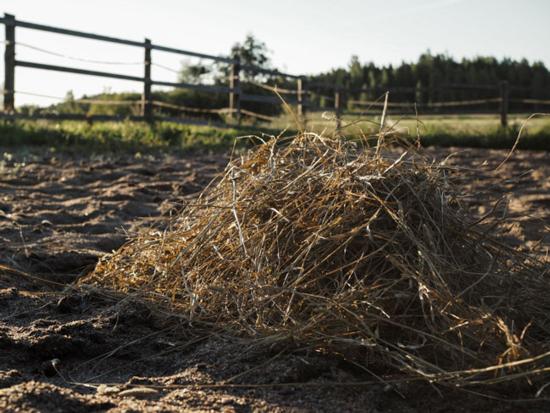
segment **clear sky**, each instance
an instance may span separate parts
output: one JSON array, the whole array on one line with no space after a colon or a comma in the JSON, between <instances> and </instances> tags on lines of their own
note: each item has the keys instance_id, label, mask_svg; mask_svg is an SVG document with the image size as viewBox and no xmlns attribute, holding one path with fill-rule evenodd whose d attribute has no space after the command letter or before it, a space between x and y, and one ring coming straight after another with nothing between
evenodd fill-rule
<instances>
[{"instance_id":1,"label":"clear sky","mask_svg":"<svg viewBox=\"0 0 550 413\"><path fill-rule=\"evenodd\" d=\"M314 73L346 65L352 54L358 55L361 61L383 64L415 60L423 51L445 52L457 58L484 55L543 61L550 68L550 0L314 0L154 0L100 0L88 1L66 0L1 0L0 11L15 14L17 19L137 40L147 37L159 44L212 54L227 54L231 46L250 32L268 45L275 66L292 73ZM140 90L138 83L18 68L16 72L16 90L63 97L69 89L77 95L107 91ZM71 56L97 60L137 63L143 60L141 49L17 28L17 41ZM85 63L52 56L22 46L17 48L17 56L21 59L129 74L142 75L143 70L141 64L115 65ZM183 57L154 52L153 61L175 69L179 68ZM55 100L17 94L16 103L49 103ZM152 76L157 80L175 80L176 75L170 71L155 67ZM3 62L0 66L3 81Z\"/></svg>"}]
</instances>

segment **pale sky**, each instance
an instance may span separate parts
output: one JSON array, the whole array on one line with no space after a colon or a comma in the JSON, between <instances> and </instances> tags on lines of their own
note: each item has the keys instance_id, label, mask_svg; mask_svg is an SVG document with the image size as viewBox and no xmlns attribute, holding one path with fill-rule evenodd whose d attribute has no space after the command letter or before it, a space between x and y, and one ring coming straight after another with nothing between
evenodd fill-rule
<instances>
[{"instance_id":1,"label":"pale sky","mask_svg":"<svg viewBox=\"0 0 550 413\"><path fill-rule=\"evenodd\" d=\"M154 0L100 0L88 1L66 0L1 0L0 12L14 14L21 20L141 41L146 36L158 44L216 55L227 54L234 43L242 40L249 31L269 46L274 65L282 70L297 74L315 73L346 65L352 54L357 54L362 62L372 61L378 64L412 61L429 48L433 53L445 52L457 58L485 55L542 61L550 68L550 0L318 0L314 1L282 0ZM23 46L17 46L17 59L143 76L143 67L139 64L143 59L143 49L17 28L16 41L78 58L130 63L126 65L91 64L48 55ZM16 90L63 97L68 90L73 90L76 96L95 93L108 89L115 91L140 91L139 83L22 68L16 68ZM153 52L153 61L177 70L184 56ZM56 100L17 94L16 104L30 103L47 104ZM176 73L155 67L152 74L155 80L175 81ZM0 24L2 41L5 32ZM3 81L3 59L0 74Z\"/></svg>"}]
</instances>

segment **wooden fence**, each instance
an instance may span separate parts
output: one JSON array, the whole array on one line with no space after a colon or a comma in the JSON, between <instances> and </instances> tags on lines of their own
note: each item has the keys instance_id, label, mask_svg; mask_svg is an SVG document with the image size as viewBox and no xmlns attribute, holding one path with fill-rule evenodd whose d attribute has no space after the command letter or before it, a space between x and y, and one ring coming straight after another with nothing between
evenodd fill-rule
<instances>
[{"instance_id":1,"label":"wooden fence","mask_svg":"<svg viewBox=\"0 0 550 413\"><path fill-rule=\"evenodd\" d=\"M214 110L196 108L174 107L189 111L225 113L229 114L236 124L240 123L242 114L262 119L267 116L242 109L241 102L258 102L277 105L282 101L275 96L241 93L241 71L252 70L256 73L271 75L295 80L296 90L278 92L295 95L297 98L284 98L288 102L297 105L298 114L305 115L306 94L302 77L274 70L270 70L255 66L241 65L238 57L216 56L154 44L149 38L142 41L136 41L22 21L9 14L4 14L0 21L5 27L5 35L3 109L0 116L7 119L28 118L65 119L85 119L90 121L121 120L121 117L104 115L88 116L72 114L41 114L25 115L17 113L15 109L15 83L16 67L20 67L101 77L139 82L143 84L140 115L128 117L132 120L152 122L162 120L191 124L212 124L212 122L180 117L161 117L154 115L153 106L166 107L171 105L163 102L157 102L152 99L152 86L168 86L173 88L195 90L205 93L228 93L228 107ZM144 53L143 68L143 76L132 76L124 74L47 64L16 59L16 31L17 27L113 43L142 48ZM204 59L229 65L229 77L227 86L173 82L151 79L152 50ZM106 100L97 103L110 104Z\"/></svg>"},{"instance_id":2,"label":"wooden fence","mask_svg":"<svg viewBox=\"0 0 550 413\"><path fill-rule=\"evenodd\" d=\"M242 102L251 102L280 105L282 100L274 92L284 97L286 103L296 106L297 113L305 124L306 111L333 111L338 125L343 116L369 114L384 107L384 100L353 99L348 97L373 90L343 88L328 84L316 85L311 82L306 90L306 77L253 66L242 65L237 57L217 56L159 45L148 39L136 41L16 20L14 15L4 14L0 21L5 27L5 34L3 110L0 114L1 119L33 118L102 121L129 119L139 121L153 122L163 120L191 124L213 124L219 126L239 126L243 115L263 121L273 121L273 116L243 109ZM20 92L15 90L16 67L20 67L142 82L141 100L129 102L87 99L77 99L81 103L96 103L108 105L139 104L139 114L130 116L59 114L48 113L26 114L18 113L15 108L15 94ZM16 27L142 48L143 52L143 76L137 76L20 60L16 59ZM426 103L417 103L391 99L386 108L390 114L450 114L487 113L498 114L502 125L506 126L511 104L534 105L550 105L550 100L532 99L510 99L510 89L515 89L505 81L495 85L442 85L439 89L484 90L492 96L482 99L469 99L449 101L430 101ZM224 64L228 70L227 85L197 84L164 81L153 79L151 73L153 50L194 57ZM227 94L227 107L215 109L181 106L155 100L152 93L152 86L167 86L179 89L195 90L208 94ZM248 83L273 92L269 95L243 93L243 71L252 71L256 73L277 77L293 84L294 88L281 88L248 80ZM229 116L224 122L177 116L160 116L153 111L155 107L184 113L203 114L222 114ZM422 90L415 88L393 88L388 93L417 93L421 91L432 94L434 89ZM315 104L315 98L323 97L324 105Z\"/></svg>"}]
</instances>

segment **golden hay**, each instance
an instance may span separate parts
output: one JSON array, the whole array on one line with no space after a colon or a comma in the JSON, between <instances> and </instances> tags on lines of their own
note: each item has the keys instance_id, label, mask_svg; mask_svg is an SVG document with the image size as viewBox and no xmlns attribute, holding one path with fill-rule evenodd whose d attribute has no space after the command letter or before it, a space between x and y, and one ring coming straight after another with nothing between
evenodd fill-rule
<instances>
[{"instance_id":1,"label":"golden hay","mask_svg":"<svg viewBox=\"0 0 550 413\"><path fill-rule=\"evenodd\" d=\"M340 355L367 367L373 360L390 372L401 371L408 377L456 385L499 382L522 377L544 377L550 363L549 317L550 313L550 283L547 269L503 245L491 234L493 228L468 216L459 203L444 165L431 163L417 153L391 157L383 150L365 147L359 142L304 133L284 142L274 138L239 159L230 162L223 176L213 182L164 232L152 231L141 235L100 263L86 282L92 281L117 290L134 293L151 300L168 303L193 323L215 327L268 342L286 342Z\"/></svg>"}]
</instances>

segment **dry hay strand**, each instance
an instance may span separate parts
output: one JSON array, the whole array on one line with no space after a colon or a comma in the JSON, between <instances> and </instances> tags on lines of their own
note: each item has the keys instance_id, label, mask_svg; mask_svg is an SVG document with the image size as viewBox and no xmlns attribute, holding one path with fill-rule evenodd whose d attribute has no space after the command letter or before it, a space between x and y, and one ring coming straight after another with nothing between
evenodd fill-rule
<instances>
[{"instance_id":1,"label":"dry hay strand","mask_svg":"<svg viewBox=\"0 0 550 413\"><path fill-rule=\"evenodd\" d=\"M550 306L548 269L500 243L492 234L494 228L469 217L460 203L445 165L430 162L419 153L404 152L398 157L389 153L381 142L373 149L363 142L303 133L288 141L273 138L247 154L230 162L224 173L178 216L166 231L147 231L101 262L87 281L168 304L194 324L219 328L267 343L285 342L343 356L359 365L380 364L389 372L401 371L406 377L459 386L547 376L550 364L549 322Z\"/></svg>"}]
</instances>

